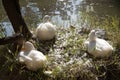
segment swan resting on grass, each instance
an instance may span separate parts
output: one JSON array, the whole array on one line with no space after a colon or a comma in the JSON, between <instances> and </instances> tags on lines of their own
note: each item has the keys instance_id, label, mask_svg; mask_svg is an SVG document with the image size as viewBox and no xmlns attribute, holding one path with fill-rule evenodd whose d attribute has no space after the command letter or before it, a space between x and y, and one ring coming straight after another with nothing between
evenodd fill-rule
<instances>
[{"instance_id":1,"label":"swan resting on grass","mask_svg":"<svg viewBox=\"0 0 120 80\"><path fill-rule=\"evenodd\" d=\"M21 50L19 54L19 58L18 58L20 63L24 63L29 70L31 70L35 71L39 69L40 68L41 68L45 67L47 60L46 56L41 52L40 52L36 50L35 49L35 48L31 42L27 41L28 42L25 42L22 49L24 50Z\"/></svg>"},{"instance_id":2,"label":"swan resting on grass","mask_svg":"<svg viewBox=\"0 0 120 80\"><path fill-rule=\"evenodd\" d=\"M43 19L43 23L39 24L39 25L36 30L36 37L40 40L50 40L54 38L55 37L56 27L56 26L51 23L50 20L50 16L46 15Z\"/></svg>"},{"instance_id":3,"label":"swan resting on grass","mask_svg":"<svg viewBox=\"0 0 120 80\"><path fill-rule=\"evenodd\" d=\"M113 48L107 41L103 39L97 38L95 30L92 30L89 34L89 36L87 40L84 42L86 43L84 43L87 48L88 53L94 56L95 57L109 57L111 55Z\"/></svg>"}]
</instances>

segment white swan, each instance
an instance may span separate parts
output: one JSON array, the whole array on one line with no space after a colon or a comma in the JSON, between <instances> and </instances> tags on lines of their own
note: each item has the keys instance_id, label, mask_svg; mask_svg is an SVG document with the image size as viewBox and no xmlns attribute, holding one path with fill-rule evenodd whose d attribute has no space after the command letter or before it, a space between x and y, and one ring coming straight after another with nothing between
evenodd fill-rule
<instances>
[{"instance_id":1,"label":"white swan","mask_svg":"<svg viewBox=\"0 0 120 80\"><path fill-rule=\"evenodd\" d=\"M91 54L96 57L107 57L111 55L113 48L108 42L103 39L97 38L95 31L96 30L92 30L89 34L89 38L84 42L86 43L84 43L87 48L87 51Z\"/></svg>"},{"instance_id":2,"label":"white swan","mask_svg":"<svg viewBox=\"0 0 120 80\"><path fill-rule=\"evenodd\" d=\"M19 61L19 62L24 63L25 63L26 67L30 70L33 70L34 71L40 68L43 68L46 64L47 61L46 56L43 55L43 53L36 50L35 49L35 48L31 42L28 41L24 43L26 44L23 45L24 50L22 50L19 54L19 59L18 57Z\"/></svg>"},{"instance_id":3,"label":"white swan","mask_svg":"<svg viewBox=\"0 0 120 80\"><path fill-rule=\"evenodd\" d=\"M43 19L43 23L39 24L39 25L36 30L36 37L40 40L50 40L54 38L55 37L56 27L56 26L51 23L50 20L50 16L46 15Z\"/></svg>"}]
</instances>

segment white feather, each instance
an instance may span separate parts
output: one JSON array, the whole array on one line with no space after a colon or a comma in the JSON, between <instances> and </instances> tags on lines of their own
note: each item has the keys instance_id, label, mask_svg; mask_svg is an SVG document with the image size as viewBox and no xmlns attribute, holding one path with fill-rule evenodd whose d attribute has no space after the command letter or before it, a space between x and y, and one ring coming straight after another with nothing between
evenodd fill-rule
<instances>
[{"instance_id":1,"label":"white feather","mask_svg":"<svg viewBox=\"0 0 120 80\"><path fill-rule=\"evenodd\" d=\"M26 67L30 70L34 70L34 71L45 66L47 61L47 60L43 53L36 50L35 49L32 43L31 43L27 41L24 46L25 48L25 50L20 52L19 55L19 60L21 63L25 63ZM26 48L27 48L27 49L26 50Z\"/></svg>"},{"instance_id":2,"label":"white feather","mask_svg":"<svg viewBox=\"0 0 120 80\"><path fill-rule=\"evenodd\" d=\"M46 20L48 18L48 15L46 19L46 16L45 15L44 19L45 17L44 22L44 23L39 24L39 25L36 30L36 36L37 36L39 40L49 40L54 38L55 37L56 27L57 26L53 25L50 21L49 23L49 18L47 22Z\"/></svg>"},{"instance_id":3,"label":"white feather","mask_svg":"<svg viewBox=\"0 0 120 80\"><path fill-rule=\"evenodd\" d=\"M113 48L108 42L103 39L97 38L95 32L95 30L92 30L89 35L89 38L84 42L86 43L84 43L87 48L87 51L91 54L96 57L107 57L111 55Z\"/></svg>"}]
</instances>

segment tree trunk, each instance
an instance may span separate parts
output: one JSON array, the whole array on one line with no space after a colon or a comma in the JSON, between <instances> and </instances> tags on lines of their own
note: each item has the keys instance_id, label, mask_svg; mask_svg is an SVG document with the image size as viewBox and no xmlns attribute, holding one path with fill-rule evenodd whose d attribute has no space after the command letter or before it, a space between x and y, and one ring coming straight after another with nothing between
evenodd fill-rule
<instances>
[{"instance_id":1,"label":"tree trunk","mask_svg":"<svg viewBox=\"0 0 120 80\"><path fill-rule=\"evenodd\" d=\"M31 38L32 35L31 34L29 30L28 29L27 25L26 25L24 20L21 14L20 9L19 0L2 0L3 5L7 14L9 19L11 22L13 26L15 33L22 33L25 39L28 40L30 38Z\"/></svg>"}]
</instances>

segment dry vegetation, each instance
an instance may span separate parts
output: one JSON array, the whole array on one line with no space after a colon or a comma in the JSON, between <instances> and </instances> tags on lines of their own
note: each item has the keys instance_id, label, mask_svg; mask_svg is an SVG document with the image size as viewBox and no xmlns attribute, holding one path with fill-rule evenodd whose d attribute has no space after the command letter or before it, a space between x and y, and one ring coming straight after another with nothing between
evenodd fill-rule
<instances>
[{"instance_id":1,"label":"dry vegetation","mask_svg":"<svg viewBox=\"0 0 120 80\"><path fill-rule=\"evenodd\" d=\"M92 56L88 55L86 52L86 50L83 45L84 40L86 39L88 34L85 34L84 31L82 36L79 32L80 30L80 28L72 27L72 26L68 28L63 28L61 27L57 28L57 34L56 38L50 41L36 41L34 44L37 49L42 52L47 56L48 62L46 67L35 72L27 70L24 65L20 64L16 59L17 59L18 52L16 51L13 53L12 49L11 51L12 45L13 44L3 45L5 46L0 46L0 71L0 79L3 80L120 80L119 76L120 74L120 37L119 39L120 34L118 26L119 26L119 22L118 22L116 17L108 17L104 19L103 19L101 23L103 24L100 26L99 27L101 29L105 29L107 35L106 36L109 42L110 41L112 45L113 43L114 50L112 56L111 56L108 58L101 59L97 59ZM83 17L83 21L84 23L84 19L89 18L91 23L90 24L92 29L98 28L98 25L100 24L99 21L96 21L96 17L93 17L92 15L84 18ZM53 73L45 73L45 71L48 71ZM93 25L94 22L94 27Z\"/></svg>"}]
</instances>

